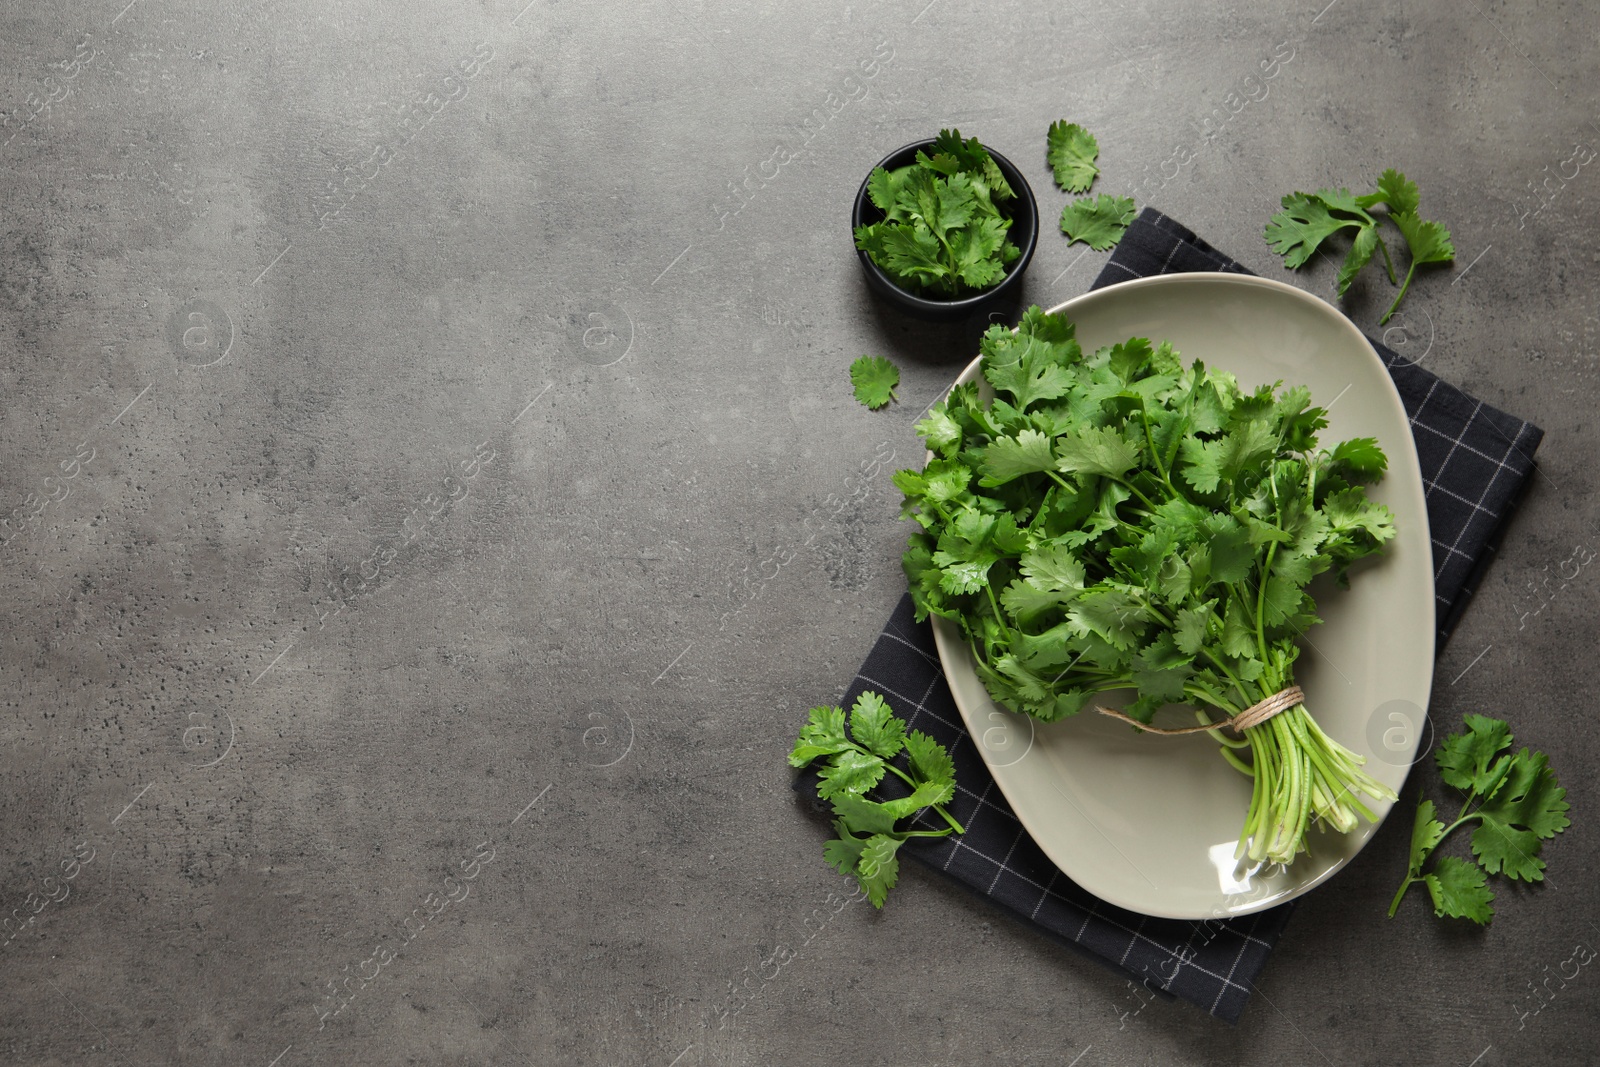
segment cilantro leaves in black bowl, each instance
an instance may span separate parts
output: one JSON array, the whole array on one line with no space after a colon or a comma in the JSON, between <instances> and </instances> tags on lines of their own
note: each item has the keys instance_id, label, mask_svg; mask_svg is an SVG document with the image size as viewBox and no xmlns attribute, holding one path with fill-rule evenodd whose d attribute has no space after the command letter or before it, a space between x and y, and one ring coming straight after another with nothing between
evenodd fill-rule
<instances>
[{"instance_id":1,"label":"cilantro leaves in black bowl","mask_svg":"<svg viewBox=\"0 0 1600 1067\"><path fill-rule=\"evenodd\" d=\"M852 216L852 233L870 287L898 306L924 319L958 319L1017 287L1038 241L1037 203L1024 177L1005 157L982 146L976 138L962 140L957 130L942 130L937 138L908 144L885 157L860 186Z\"/></svg>"}]
</instances>

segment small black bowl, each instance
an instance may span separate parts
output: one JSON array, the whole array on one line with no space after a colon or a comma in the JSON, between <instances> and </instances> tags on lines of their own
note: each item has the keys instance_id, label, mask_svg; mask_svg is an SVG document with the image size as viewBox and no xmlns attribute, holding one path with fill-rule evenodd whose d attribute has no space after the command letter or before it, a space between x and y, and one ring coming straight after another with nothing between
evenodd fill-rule
<instances>
[{"instance_id":1,"label":"small black bowl","mask_svg":"<svg viewBox=\"0 0 1600 1067\"><path fill-rule=\"evenodd\" d=\"M946 321L962 318L1017 289L1036 247L1039 229L1037 204L1029 184L1007 158L986 145L987 150L1016 195L1009 205L1012 221L1007 237L1020 249L1020 257L1008 267L1005 277L993 286L971 296L948 299L931 298L914 294L900 287L861 249L856 250L870 287L900 308L920 318ZM858 190L852 213L851 226L852 244L856 227L881 221L884 215L871 201L868 188L871 171ZM918 151L929 149L934 142L929 139L909 144L891 153L876 165L888 170L912 164Z\"/></svg>"}]
</instances>

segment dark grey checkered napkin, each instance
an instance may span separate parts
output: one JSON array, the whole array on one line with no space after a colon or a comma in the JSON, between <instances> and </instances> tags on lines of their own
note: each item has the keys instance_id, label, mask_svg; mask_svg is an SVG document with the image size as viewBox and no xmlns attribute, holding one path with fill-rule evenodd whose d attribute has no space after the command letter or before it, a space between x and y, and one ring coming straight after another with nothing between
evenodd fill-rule
<instances>
[{"instance_id":1,"label":"dark grey checkered napkin","mask_svg":"<svg viewBox=\"0 0 1600 1067\"><path fill-rule=\"evenodd\" d=\"M958 793L950 808L968 830L964 836L912 842L903 850L1055 937L1075 945L1134 980L1189 1001L1232 1023L1241 1016L1254 982L1291 913L1292 904L1239 919L1201 923L1147 917L1109 906L1071 883L1045 857L1012 814L965 728L945 683L929 625L915 623L909 595L902 600L845 695L846 707L866 688L882 693L913 728L929 733L949 748L957 766ZM1411 421L1422 468L1433 540L1440 647L1462 612L1532 471L1532 456L1542 437L1540 428L1480 403L1380 345L1374 345L1390 370ZM1149 275L1193 271L1247 271L1168 218L1148 207L1128 230L1094 287Z\"/></svg>"}]
</instances>

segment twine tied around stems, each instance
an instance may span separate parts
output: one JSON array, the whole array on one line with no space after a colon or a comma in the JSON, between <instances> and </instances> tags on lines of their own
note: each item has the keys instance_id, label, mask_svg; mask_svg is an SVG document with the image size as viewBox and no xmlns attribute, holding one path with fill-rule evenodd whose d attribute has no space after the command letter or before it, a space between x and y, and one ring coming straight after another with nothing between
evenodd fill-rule
<instances>
[{"instance_id":1,"label":"twine tied around stems","mask_svg":"<svg viewBox=\"0 0 1600 1067\"><path fill-rule=\"evenodd\" d=\"M1141 722L1116 710L1097 705L1097 710L1102 714L1131 724L1146 732L1165 735L1177 735L1213 731L1220 728L1227 727L1241 734L1250 727L1262 724L1274 716L1304 702L1304 692L1296 685L1292 685L1266 698L1235 716L1212 723L1183 728L1158 728Z\"/></svg>"}]
</instances>

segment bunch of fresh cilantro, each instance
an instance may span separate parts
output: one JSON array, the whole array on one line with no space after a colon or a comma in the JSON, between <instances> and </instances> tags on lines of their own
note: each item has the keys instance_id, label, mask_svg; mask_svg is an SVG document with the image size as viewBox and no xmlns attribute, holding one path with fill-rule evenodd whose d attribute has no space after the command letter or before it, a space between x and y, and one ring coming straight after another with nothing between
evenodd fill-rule
<instances>
[{"instance_id":1,"label":"bunch of fresh cilantro","mask_svg":"<svg viewBox=\"0 0 1600 1067\"><path fill-rule=\"evenodd\" d=\"M1548 766L1548 758L1543 752L1508 752L1514 742L1508 724L1501 720L1470 714L1465 717L1466 732L1445 738L1435 756L1445 783L1468 794L1458 817L1448 826L1436 818L1432 800L1421 800L1414 823L1408 872L1388 911L1393 918L1406 892L1419 881L1427 886L1438 916L1465 918L1481 925L1493 920L1493 893L1487 887L1487 874L1501 873L1507 878L1529 882L1543 881L1545 864L1539 857L1544 843L1568 827L1566 792ZM1423 867L1446 836L1472 820L1478 824L1471 837L1471 850L1480 863L1451 856L1440 857L1426 874Z\"/></svg>"},{"instance_id":2,"label":"bunch of fresh cilantro","mask_svg":"<svg viewBox=\"0 0 1600 1067\"><path fill-rule=\"evenodd\" d=\"M791 765L801 769L822 758L817 794L832 804L836 837L825 844L825 860L842 874L853 874L875 907L880 907L898 879L898 848L913 837L940 837L965 831L943 806L955 795L954 765L946 749L921 731L909 731L878 693L863 692L851 709L847 736L844 709L834 706L814 707L788 758ZM884 778L890 772L911 788L908 796L876 802L867 796ZM910 829L924 808L936 812L947 824L942 830ZM903 753L906 758L906 770L891 761ZM910 820L906 829L895 828L904 820Z\"/></svg>"},{"instance_id":3,"label":"bunch of fresh cilantro","mask_svg":"<svg viewBox=\"0 0 1600 1067\"><path fill-rule=\"evenodd\" d=\"M1326 239L1343 230L1354 229L1355 235L1337 276L1338 294L1344 296L1357 274L1381 250L1390 284L1400 284L1400 291L1380 321L1380 326L1388 321L1400 304L1419 265L1451 261L1455 255L1449 232L1441 224L1419 218L1420 194L1417 185L1392 167L1381 174L1374 192L1358 196L1344 188L1319 190L1310 194L1296 191L1281 198L1282 211L1272 216L1263 236L1291 269L1304 265ZM1410 255L1410 265L1403 284L1397 282L1393 262L1378 226L1383 216L1393 223L1404 239ZM1371 212L1381 204L1386 210L1377 216Z\"/></svg>"},{"instance_id":4,"label":"bunch of fresh cilantro","mask_svg":"<svg viewBox=\"0 0 1600 1067\"><path fill-rule=\"evenodd\" d=\"M1138 689L1126 713L1144 724L1167 702L1190 702L1229 718L1290 686L1299 636L1318 621L1306 583L1330 568L1342 583L1351 564L1376 552L1394 535L1392 514L1362 489L1386 470L1386 457L1371 437L1319 448L1316 435L1327 423L1305 388L1243 390L1231 374L1182 363L1170 345L1136 338L1085 355L1068 318L1033 307L1014 331L996 325L982 338L982 371L996 395L984 403L975 382L959 385L916 426L933 454L922 471L897 471L906 514L919 523L903 559L919 620L933 613L956 622L974 649L978 672L997 703L1048 721L1077 713L1100 691ZM1347 832L1372 813L1356 796L1393 800L1396 795L1361 769L1362 759L1327 737L1300 704L1231 739L1214 730L1224 758L1256 781L1239 848L1253 859L1289 863L1300 849L1312 818Z\"/></svg>"},{"instance_id":5,"label":"bunch of fresh cilantro","mask_svg":"<svg viewBox=\"0 0 1600 1067\"><path fill-rule=\"evenodd\" d=\"M957 130L942 130L931 145L931 154L918 150L913 164L892 171L875 167L868 181L869 197L885 218L854 229L855 244L898 285L916 295L941 299L970 295L998 284L1021 250L1007 238L1012 222L1006 206L1016 195L987 151L975 137L964 141Z\"/></svg>"},{"instance_id":6,"label":"bunch of fresh cilantro","mask_svg":"<svg viewBox=\"0 0 1600 1067\"><path fill-rule=\"evenodd\" d=\"M1083 196L1064 207L1059 226L1071 243L1081 241L1098 251L1108 250L1118 242L1137 212L1132 198L1101 193L1098 197ZM1052 123L1047 132L1047 158L1058 186L1067 193L1087 193L1099 172L1096 162L1099 148L1096 138L1082 126L1063 120Z\"/></svg>"}]
</instances>

